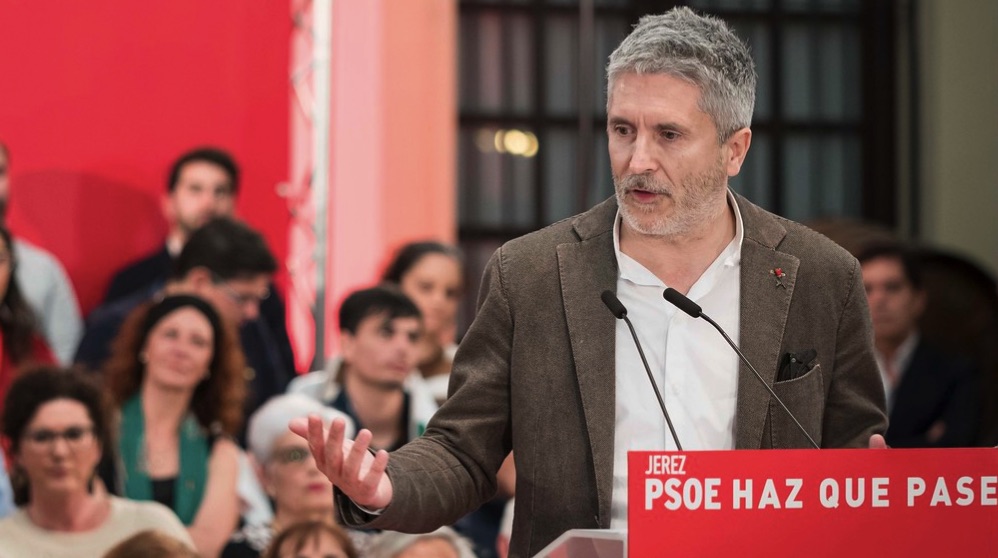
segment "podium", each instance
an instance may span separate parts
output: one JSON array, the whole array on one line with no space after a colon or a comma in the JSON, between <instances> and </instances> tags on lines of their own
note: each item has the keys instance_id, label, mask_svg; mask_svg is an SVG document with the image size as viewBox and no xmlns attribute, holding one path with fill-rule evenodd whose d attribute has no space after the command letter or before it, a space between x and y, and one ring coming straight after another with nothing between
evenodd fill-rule
<instances>
[{"instance_id":1,"label":"podium","mask_svg":"<svg viewBox=\"0 0 998 558\"><path fill-rule=\"evenodd\" d=\"M622 530L573 529L564 533L538 553L534 558L627 558L627 532Z\"/></svg>"},{"instance_id":2,"label":"podium","mask_svg":"<svg viewBox=\"0 0 998 558\"><path fill-rule=\"evenodd\" d=\"M998 448L960 449L746 450L734 451L630 452L628 456L628 548L631 558L670 556L762 556L773 558L788 556L829 557L998 556Z\"/></svg>"}]
</instances>

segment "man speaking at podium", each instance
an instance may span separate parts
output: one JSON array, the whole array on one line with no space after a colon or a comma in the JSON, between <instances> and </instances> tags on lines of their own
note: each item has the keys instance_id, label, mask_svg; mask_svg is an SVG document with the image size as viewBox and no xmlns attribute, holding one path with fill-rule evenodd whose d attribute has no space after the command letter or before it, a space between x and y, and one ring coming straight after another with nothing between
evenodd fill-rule
<instances>
[{"instance_id":1,"label":"man speaking at podium","mask_svg":"<svg viewBox=\"0 0 998 558\"><path fill-rule=\"evenodd\" d=\"M727 189L727 180L738 173L750 146L756 74L747 48L723 22L679 7L663 15L644 17L608 60L607 134L616 195L586 212L505 244L493 256L484 275L477 317L463 340L454 365L449 398L428 425L425 435L392 454L368 452L370 434L362 431L353 442L343 439L343 424L335 424L326 436L317 420L294 423L293 430L308 438L321 470L337 485L340 514L347 525L407 531L428 531L452 523L494 495L497 471L507 453L514 451L518 479L510 556L531 556L571 528L626 528L626 451L635 450L687 449L808 448L808 434L822 447L862 447L881 444L886 424L883 387L874 357L870 322L859 264L839 246L798 224L773 215ZM681 312L662 297L666 286L688 295L724 328L803 427L804 433L712 327ZM614 293L626 309L649 361L647 375L630 330L600 301L603 291ZM652 375L665 398L661 409L649 382ZM663 420L663 408L671 410L675 440Z\"/></svg>"}]
</instances>

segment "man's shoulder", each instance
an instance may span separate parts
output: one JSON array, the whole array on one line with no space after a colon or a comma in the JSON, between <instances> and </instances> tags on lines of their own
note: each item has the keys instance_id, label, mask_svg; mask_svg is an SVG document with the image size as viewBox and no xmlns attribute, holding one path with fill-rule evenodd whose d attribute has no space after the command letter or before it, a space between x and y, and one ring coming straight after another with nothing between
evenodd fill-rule
<instances>
[{"instance_id":1,"label":"man's shoulder","mask_svg":"<svg viewBox=\"0 0 998 558\"><path fill-rule=\"evenodd\" d=\"M798 258L803 265L815 265L825 268L852 269L856 264L856 258L842 247L824 235L799 222L770 212L742 198L739 205L745 225L745 242L754 242L763 246Z\"/></svg>"},{"instance_id":2,"label":"man's shoulder","mask_svg":"<svg viewBox=\"0 0 998 558\"><path fill-rule=\"evenodd\" d=\"M582 213L566 218L540 229L506 242L501 248L504 259L514 259L554 256L558 246L567 243L577 243L604 237L611 238L614 221L617 209L615 199L612 197Z\"/></svg>"},{"instance_id":3,"label":"man's shoulder","mask_svg":"<svg viewBox=\"0 0 998 558\"><path fill-rule=\"evenodd\" d=\"M169 274L172 259L164 245L155 251L129 263L118 270L112 277L105 299L108 302L124 297L148 285L164 281Z\"/></svg>"}]
</instances>

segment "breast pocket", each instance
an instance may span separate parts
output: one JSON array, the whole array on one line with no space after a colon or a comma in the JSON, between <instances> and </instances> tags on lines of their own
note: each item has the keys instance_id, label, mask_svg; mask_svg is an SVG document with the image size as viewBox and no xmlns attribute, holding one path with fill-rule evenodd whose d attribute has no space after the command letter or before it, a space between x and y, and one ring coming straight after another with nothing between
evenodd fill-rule
<instances>
[{"instance_id":1,"label":"breast pocket","mask_svg":"<svg viewBox=\"0 0 998 558\"><path fill-rule=\"evenodd\" d=\"M823 379L820 363L816 364L809 372L797 378L773 384L773 391L784 403L814 440L820 445L825 401ZM776 400L771 400L769 409L772 441L772 448L811 448L810 444L806 437L794 423L792 419Z\"/></svg>"}]
</instances>

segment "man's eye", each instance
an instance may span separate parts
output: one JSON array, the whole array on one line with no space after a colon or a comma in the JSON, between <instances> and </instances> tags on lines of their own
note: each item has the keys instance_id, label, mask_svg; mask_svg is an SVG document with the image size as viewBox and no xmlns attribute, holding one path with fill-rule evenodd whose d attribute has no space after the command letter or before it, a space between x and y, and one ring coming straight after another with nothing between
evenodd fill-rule
<instances>
[{"instance_id":1,"label":"man's eye","mask_svg":"<svg viewBox=\"0 0 998 558\"><path fill-rule=\"evenodd\" d=\"M674 131L664 131L660 134L662 138L669 141L673 141L679 138L680 134Z\"/></svg>"}]
</instances>

